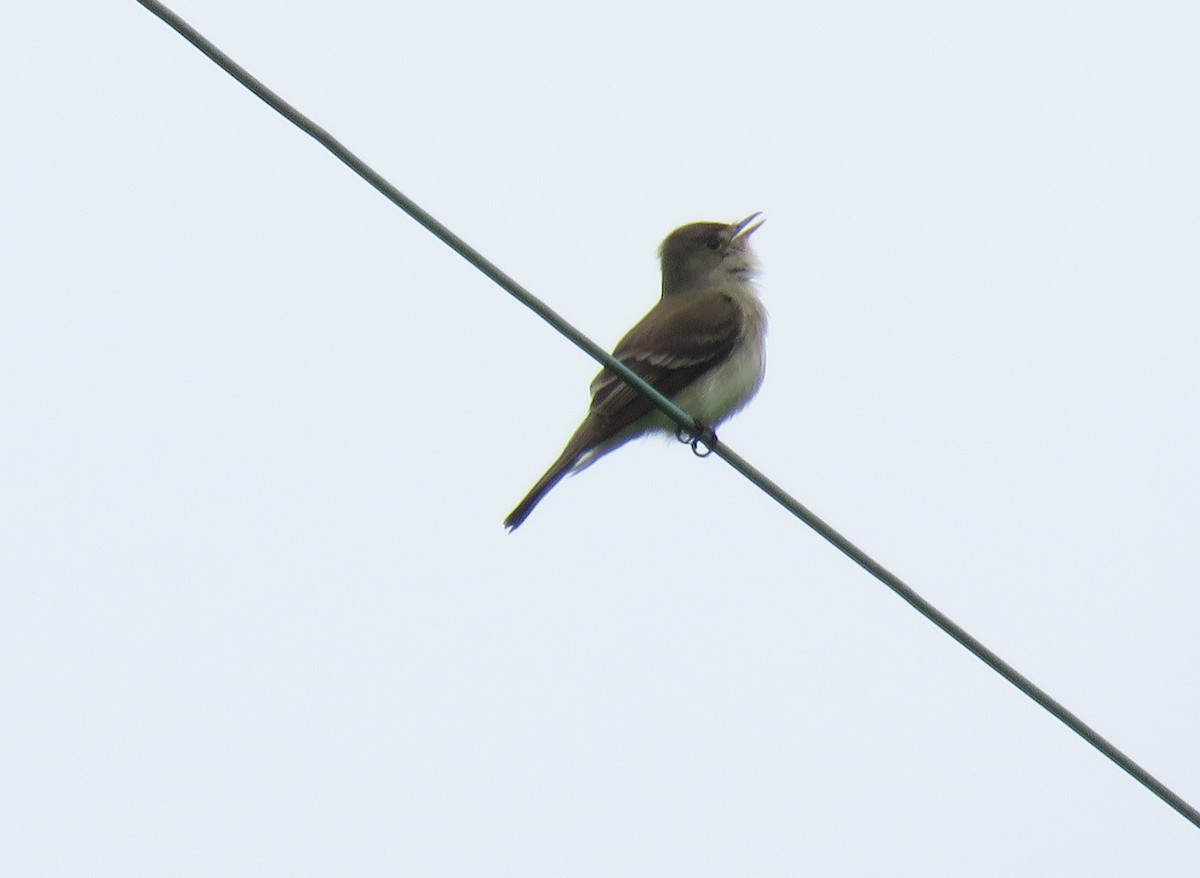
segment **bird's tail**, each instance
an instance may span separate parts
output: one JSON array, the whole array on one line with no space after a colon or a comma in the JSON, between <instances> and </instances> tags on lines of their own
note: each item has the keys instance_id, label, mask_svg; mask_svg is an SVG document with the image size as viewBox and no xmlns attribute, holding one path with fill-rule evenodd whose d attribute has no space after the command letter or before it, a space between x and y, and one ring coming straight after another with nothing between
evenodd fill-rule
<instances>
[{"instance_id":1,"label":"bird's tail","mask_svg":"<svg viewBox=\"0 0 1200 878\"><path fill-rule=\"evenodd\" d=\"M574 469L580 455L579 450L572 441L525 497L507 517L504 522L504 527L511 531L519 527L542 499L553 487Z\"/></svg>"}]
</instances>

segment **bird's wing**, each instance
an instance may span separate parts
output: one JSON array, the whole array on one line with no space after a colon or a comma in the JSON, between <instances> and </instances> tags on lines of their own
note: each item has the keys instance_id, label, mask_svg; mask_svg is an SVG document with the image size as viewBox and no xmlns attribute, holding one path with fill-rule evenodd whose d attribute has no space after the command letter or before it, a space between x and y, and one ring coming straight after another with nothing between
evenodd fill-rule
<instances>
[{"instance_id":1,"label":"bird's wing","mask_svg":"<svg viewBox=\"0 0 1200 878\"><path fill-rule=\"evenodd\" d=\"M695 295L664 299L618 343L613 353L615 357L667 397L672 398L704 374L724 361L734 348L742 331L744 319L742 309L731 294L719 290ZM610 435L623 429L653 409L652 403L612 372L604 370L592 382L591 417L601 419Z\"/></svg>"}]
</instances>

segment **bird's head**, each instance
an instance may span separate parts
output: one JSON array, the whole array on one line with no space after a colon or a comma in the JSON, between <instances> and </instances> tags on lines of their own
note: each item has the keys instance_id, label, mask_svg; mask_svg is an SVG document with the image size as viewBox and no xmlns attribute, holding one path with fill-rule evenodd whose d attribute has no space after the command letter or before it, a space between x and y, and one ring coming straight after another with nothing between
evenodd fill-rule
<instances>
[{"instance_id":1,"label":"bird's head","mask_svg":"<svg viewBox=\"0 0 1200 878\"><path fill-rule=\"evenodd\" d=\"M703 290L730 283L737 284L750 280L757 272L758 262L749 244L749 236L762 225L761 213L756 213L739 222L727 224L712 222L697 222L680 227L666 237L659 249L663 280L662 291L664 296Z\"/></svg>"}]
</instances>

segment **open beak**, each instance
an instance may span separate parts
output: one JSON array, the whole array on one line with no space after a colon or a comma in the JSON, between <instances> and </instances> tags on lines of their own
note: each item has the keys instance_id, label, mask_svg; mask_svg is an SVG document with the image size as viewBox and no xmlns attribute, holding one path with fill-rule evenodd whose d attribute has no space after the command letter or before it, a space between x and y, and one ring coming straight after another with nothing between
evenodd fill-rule
<instances>
[{"instance_id":1,"label":"open beak","mask_svg":"<svg viewBox=\"0 0 1200 878\"><path fill-rule=\"evenodd\" d=\"M748 238L756 230L763 225L766 219L758 219L762 216L762 212L756 212L743 220L735 224L732 239Z\"/></svg>"}]
</instances>

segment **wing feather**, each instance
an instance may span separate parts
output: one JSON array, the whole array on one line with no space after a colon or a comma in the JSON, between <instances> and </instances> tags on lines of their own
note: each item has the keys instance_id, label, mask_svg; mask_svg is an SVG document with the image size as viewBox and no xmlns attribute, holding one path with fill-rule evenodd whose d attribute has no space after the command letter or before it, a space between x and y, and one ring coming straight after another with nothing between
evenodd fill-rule
<instances>
[{"instance_id":1,"label":"wing feather","mask_svg":"<svg viewBox=\"0 0 1200 878\"><path fill-rule=\"evenodd\" d=\"M720 290L697 295L664 299L617 344L614 356L670 399L725 360L734 348L743 329L744 317L741 308L732 295ZM604 369L592 382L592 415L605 421L606 432L617 433L652 410L652 404L615 374Z\"/></svg>"}]
</instances>

